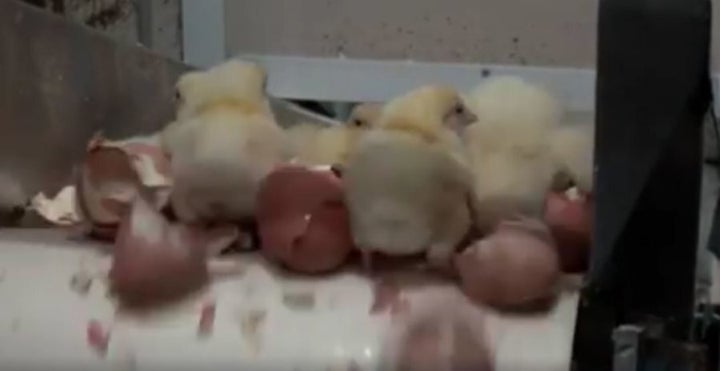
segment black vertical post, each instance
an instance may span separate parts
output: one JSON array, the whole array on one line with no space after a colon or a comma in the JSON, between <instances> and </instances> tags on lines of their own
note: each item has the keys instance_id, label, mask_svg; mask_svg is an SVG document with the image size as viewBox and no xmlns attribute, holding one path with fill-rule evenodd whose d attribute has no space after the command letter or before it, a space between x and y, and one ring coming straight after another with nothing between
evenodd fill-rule
<instances>
[{"instance_id":1,"label":"black vertical post","mask_svg":"<svg viewBox=\"0 0 720 371\"><path fill-rule=\"evenodd\" d=\"M612 355L611 330L618 324L643 322L651 319L661 321L673 336L681 337L688 333L694 304L694 282L701 172L702 124L710 99L709 60L710 26L710 0L600 0L596 98L596 177L594 247L588 285L584 293L576 335L575 355L579 370L610 370Z\"/></svg>"}]
</instances>

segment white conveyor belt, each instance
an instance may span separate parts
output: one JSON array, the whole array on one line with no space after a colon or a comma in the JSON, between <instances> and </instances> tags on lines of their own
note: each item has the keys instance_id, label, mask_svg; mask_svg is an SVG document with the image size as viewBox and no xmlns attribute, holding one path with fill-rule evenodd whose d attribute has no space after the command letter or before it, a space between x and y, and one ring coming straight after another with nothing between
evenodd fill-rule
<instances>
[{"instance_id":1,"label":"white conveyor belt","mask_svg":"<svg viewBox=\"0 0 720 371\"><path fill-rule=\"evenodd\" d=\"M54 369L91 370L269 370L371 370L377 367L378 344L388 319L368 316L372 297L371 286L367 280L351 273L343 273L324 279L291 279L280 277L251 256L241 256L247 267L244 274L215 282L207 292L177 307L140 318L115 315L114 303L106 297L106 285L101 279L95 281L86 296L71 288L70 278L81 269L106 270L109 262L107 254L85 242L72 241L59 231L2 230L0 236L0 367L3 371ZM569 369L578 298L577 290L563 295L551 313L526 317L491 314L488 327L496 350L496 371L564 371ZM112 326L107 354L103 356L87 345L86 328L90 320L96 320L108 327ZM197 335L199 305L211 297L218 303L213 334L204 338ZM287 305L287 293L300 297L311 294L293 305ZM254 317L257 331L250 331L248 319Z\"/></svg>"}]
</instances>

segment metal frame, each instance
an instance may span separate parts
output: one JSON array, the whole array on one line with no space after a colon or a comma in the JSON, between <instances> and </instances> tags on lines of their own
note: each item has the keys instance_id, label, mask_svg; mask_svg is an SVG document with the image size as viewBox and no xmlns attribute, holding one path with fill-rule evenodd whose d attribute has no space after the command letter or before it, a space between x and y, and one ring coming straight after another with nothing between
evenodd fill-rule
<instances>
[{"instance_id":1,"label":"metal frame","mask_svg":"<svg viewBox=\"0 0 720 371\"><path fill-rule=\"evenodd\" d=\"M697 370L689 363L679 367L675 361L697 357L697 346L688 346L696 307L694 295L702 155L702 124L710 103L711 81L709 74L710 22L710 0L659 0L649 3L643 0L602 0L600 8L596 106L596 162L594 250L588 284L579 316L575 351L578 370L612 370L613 348L611 334L616 326L632 324L657 330L647 340L654 350L643 353L646 358L633 371L661 365L673 370ZM688 354L693 353L693 357L683 358L668 349Z\"/></svg>"}]
</instances>

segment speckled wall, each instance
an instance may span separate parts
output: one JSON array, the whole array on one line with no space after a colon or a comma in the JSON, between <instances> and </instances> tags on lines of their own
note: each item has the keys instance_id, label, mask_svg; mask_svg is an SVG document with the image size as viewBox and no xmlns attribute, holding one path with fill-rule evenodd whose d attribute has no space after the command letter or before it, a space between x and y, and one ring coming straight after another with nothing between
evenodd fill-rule
<instances>
[{"instance_id":1,"label":"speckled wall","mask_svg":"<svg viewBox=\"0 0 720 371\"><path fill-rule=\"evenodd\" d=\"M592 67L594 63L598 0L330 0L226 0L226 13L227 44L229 54L244 53L282 54L313 56L335 56L341 53L348 57L382 59L412 59L430 61L445 61L554 66ZM720 20L720 7L715 7L716 20ZM719 58L715 58L715 71L720 71ZM716 55L720 46L713 49ZM720 32L716 22L716 33Z\"/></svg>"},{"instance_id":2,"label":"speckled wall","mask_svg":"<svg viewBox=\"0 0 720 371\"><path fill-rule=\"evenodd\" d=\"M239 1L227 0L226 5L227 49L232 53L244 52L317 56L334 56L341 53L349 57L393 59L413 58L417 60L475 62L513 64L590 66L593 62L597 0L363 0L247 0Z\"/></svg>"}]
</instances>

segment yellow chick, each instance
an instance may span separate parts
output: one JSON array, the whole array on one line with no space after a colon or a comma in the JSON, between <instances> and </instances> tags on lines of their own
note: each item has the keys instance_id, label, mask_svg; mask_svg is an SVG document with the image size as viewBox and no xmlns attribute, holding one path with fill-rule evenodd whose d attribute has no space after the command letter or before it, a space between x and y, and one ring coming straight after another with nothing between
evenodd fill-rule
<instances>
[{"instance_id":1,"label":"yellow chick","mask_svg":"<svg viewBox=\"0 0 720 371\"><path fill-rule=\"evenodd\" d=\"M476 215L476 224L483 231L490 231L500 219L518 214L530 216L540 216L543 209L545 197L552 184L557 167L551 148L550 141L561 120L562 110L558 101L546 91L517 77L497 77L482 84L464 99L479 119L467 129L463 138L473 172Z\"/></svg>"},{"instance_id":2,"label":"yellow chick","mask_svg":"<svg viewBox=\"0 0 720 371\"><path fill-rule=\"evenodd\" d=\"M292 152L297 158L302 151L311 146L317 134L323 127L322 125L313 123L304 123L306 122L293 125L286 129L287 135Z\"/></svg>"},{"instance_id":3,"label":"yellow chick","mask_svg":"<svg viewBox=\"0 0 720 371\"><path fill-rule=\"evenodd\" d=\"M364 103L355 107L344 125L329 127L321 127L317 125L307 124L296 125L288 130L289 135L292 139L297 155L296 159L300 163L308 165L344 165L360 137L375 126L382 106L374 103Z\"/></svg>"},{"instance_id":4,"label":"yellow chick","mask_svg":"<svg viewBox=\"0 0 720 371\"><path fill-rule=\"evenodd\" d=\"M171 199L171 205L180 220L186 222L211 221L217 220L240 221L252 216L259 183L272 168L289 157L287 139L283 130L276 124L264 90L265 72L255 64L232 60L205 71L191 72L181 76L177 84L178 106L177 119L164 130L161 137L162 146L171 158L174 183Z\"/></svg>"},{"instance_id":5,"label":"yellow chick","mask_svg":"<svg viewBox=\"0 0 720 371\"><path fill-rule=\"evenodd\" d=\"M468 199L471 191L471 177L464 163L462 147L457 132L475 119L474 115L466 109L458 93L453 88L425 85L389 102L382 110L376 128L370 131L359 140L355 152L351 155L344 173L344 181L354 243L362 252L368 267L372 251L391 255L410 255L424 252L430 264L438 269L447 267L455 248L467 232L471 224Z\"/></svg>"}]
</instances>

